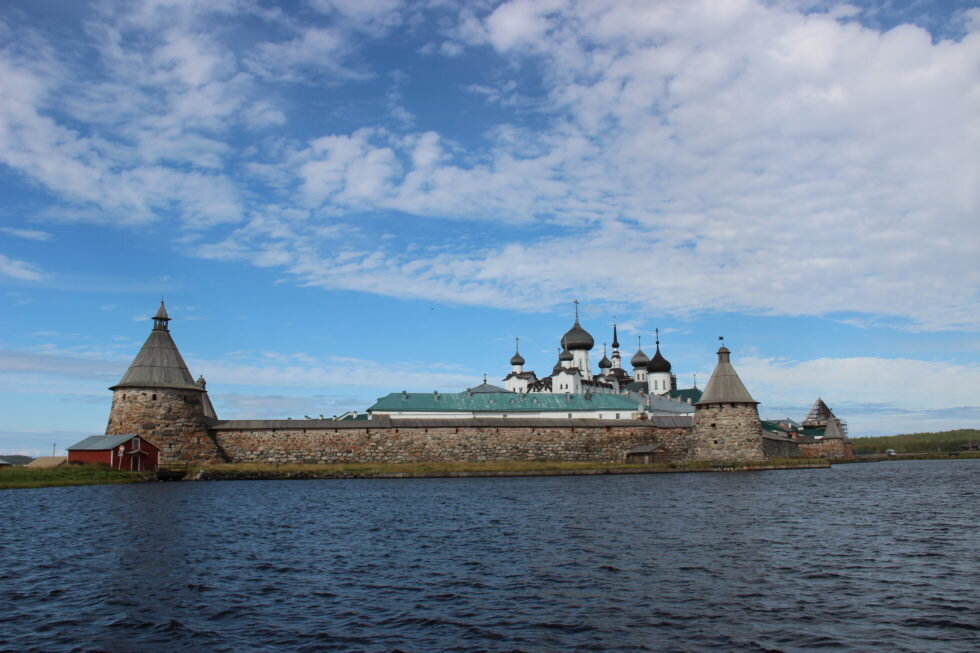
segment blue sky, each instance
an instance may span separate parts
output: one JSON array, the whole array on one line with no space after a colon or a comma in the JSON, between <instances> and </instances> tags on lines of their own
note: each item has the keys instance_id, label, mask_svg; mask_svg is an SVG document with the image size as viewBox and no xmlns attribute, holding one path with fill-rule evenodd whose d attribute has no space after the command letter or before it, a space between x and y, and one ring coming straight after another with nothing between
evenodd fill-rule
<instances>
[{"instance_id":1,"label":"blue sky","mask_svg":"<svg viewBox=\"0 0 980 653\"><path fill-rule=\"evenodd\" d=\"M801 418L819 394L848 422L853 435L976 427L980 413L980 11L973 2L662 1L412 2L385 0L53 2L7 2L0 21L0 453L43 454L105 429L112 386L140 348L161 295L167 299L173 335L194 375L204 374L220 417L296 417L361 410L389 391L454 391L505 375L516 335L529 367L546 375L579 298L583 324L602 344L616 315L627 360L641 335L650 354L655 327L682 386L708 380L720 334L733 350L733 362L766 416Z\"/></svg>"}]
</instances>

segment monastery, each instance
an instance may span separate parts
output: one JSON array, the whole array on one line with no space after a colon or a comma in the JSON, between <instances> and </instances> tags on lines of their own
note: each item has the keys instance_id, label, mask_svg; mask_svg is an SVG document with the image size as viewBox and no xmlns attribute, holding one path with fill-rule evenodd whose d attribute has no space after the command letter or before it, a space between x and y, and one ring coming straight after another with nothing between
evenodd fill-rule
<instances>
[{"instance_id":1,"label":"monastery","mask_svg":"<svg viewBox=\"0 0 980 653\"><path fill-rule=\"evenodd\" d=\"M347 462L420 462L526 460L621 462L625 460L758 460L804 456L849 457L845 426L820 399L801 426L792 421L761 422L756 402L738 377L725 345L718 350L718 363L703 392L695 387L679 391L671 366L660 351L659 334L653 359L639 349L631 359L632 376L622 368L617 329L614 324L612 357L603 356L594 375L588 358L595 341L577 319L562 339L558 362L544 378L524 369L525 359L516 350L502 388L485 383L460 393L392 393L380 399L363 415L350 414L338 419L224 420L217 416L203 377L194 380L170 333L170 319L162 300L149 336L120 381L110 388L113 398L105 437L128 435L159 451L159 464L194 462L330 463ZM96 451L102 444L86 439L86 448Z\"/></svg>"},{"instance_id":2,"label":"monastery","mask_svg":"<svg viewBox=\"0 0 980 653\"><path fill-rule=\"evenodd\" d=\"M429 418L476 417L496 418L521 417L527 418L610 419L644 419L650 416L691 416L695 411L694 405L703 395L697 387L679 390L671 364L661 353L658 329L654 357L649 359L640 346L630 360L632 375L623 368L617 326L613 324L611 360L605 350L598 364L599 373L593 374L589 354L595 346L594 338L580 324L576 300L576 316L573 326L561 337L557 360L549 375L539 378L535 372L525 369L526 361L519 351L519 339L515 339L515 352L510 361L511 371L502 379L504 387L483 383L462 393L393 393L379 399L367 412L369 417L381 416Z\"/></svg>"}]
</instances>

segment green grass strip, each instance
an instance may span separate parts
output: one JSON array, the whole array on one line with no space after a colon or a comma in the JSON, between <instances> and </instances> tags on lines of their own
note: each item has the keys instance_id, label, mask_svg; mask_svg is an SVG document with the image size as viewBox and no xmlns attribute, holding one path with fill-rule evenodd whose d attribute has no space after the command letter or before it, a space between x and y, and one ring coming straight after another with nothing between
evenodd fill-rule
<instances>
[{"instance_id":1,"label":"green grass strip","mask_svg":"<svg viewBox=\"0 0 980 653\"><path fill-rule=\"evenodd\" d=\"M0 468L0 489L23 489L47 487L126 483L137 482L146 478L147 473L136 473L110 468L104 465L65 465L60 467L41 469L22 467Z\"/></svg>"}]
</instances>

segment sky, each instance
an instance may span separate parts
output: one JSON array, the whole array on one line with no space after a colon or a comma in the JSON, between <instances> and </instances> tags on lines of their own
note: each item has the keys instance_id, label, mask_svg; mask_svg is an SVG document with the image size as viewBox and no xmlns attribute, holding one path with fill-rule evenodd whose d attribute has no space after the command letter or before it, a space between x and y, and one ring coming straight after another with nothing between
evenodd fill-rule
<instances>
[{"instance_id":1,"label":"sky","mask_svg":"<svg viewBox=\"0 0 980 653\"><path fill-rule=\"evenodd\" d=\"M641 343L652 354L655 328L682 388L708 381L721 335L764 417L801 419L819 395L847 422L852 436L977 427L980 419L980 13L977 2L894 0L842 3L807 0L556 0L495 2L479 0L144 0L108 1L12 0L0 16L0 453L51 454L106 428L111 392L148 334L159 300L166 299L174 338L195 377L202 373L220 418L302 418L364 409L389 391L457 392L487 379L500 384L518 338L529 369L548 375L579 299L582 325L595 337L594 366L617 323L626 361Z\"/></svg>"}]
</instances>

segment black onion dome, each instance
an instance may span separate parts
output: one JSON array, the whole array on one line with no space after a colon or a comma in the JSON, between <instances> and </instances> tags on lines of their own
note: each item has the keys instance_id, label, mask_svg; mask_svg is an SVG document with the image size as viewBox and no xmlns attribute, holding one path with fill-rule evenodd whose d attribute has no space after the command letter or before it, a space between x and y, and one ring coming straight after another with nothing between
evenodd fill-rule
<instances>
[{"instance_id":1,"label":"black onion dome","mask_svg":"<svg viewBox=\"0 0 980 653\"><path fill-rule=\"evenodd\" d=\"M564 369L561 362L559 362L561 361L557 362L553 368L553 375L559 373Z\"/></svg>"},{"instance_id":2,"label":"black onion dome","mask_svg":"<svg viewBox=\"0 0 980 653\"><path fill-rule=\"evenodd\" d=\"M559 355L559 361L570 361L574 360L574 357L569 350L570 349L565 348L567 349L563 349Z\"/></svg>"},{"instance_id":3,"label":"black onion dome","mask_svg":"<svg viewBox=\"0 0 980 653\"><path fill-rule=\"evenodd\" d=\"M510 365L525 365L525 359L517 352L510 360Z\"/></svg>"},{"instance_id":4,"label":"black onion dome","mask_svg":"<svg viewBox=\"0 0 980 653\"><path fill-rule=\"evenodd\" d=\"M562 341L565 347L570 350L591 350L594 346L594 339L588 332L584 330L576 319L572 328L563 336Z\"/></svg>"},{"instance_id":5,"label":"black onion dome","mask_svg":"<svg viewBox=\"0 0 980 653\"><path fill-rule=\"evenodd\" d=\"M598 367L601 369L607 369L612 367L612 362L604 355L600 361L599 360Z\"/></svg>"},{"instance_id":6,"label":"black onion dome","mask_svg":"<svg viewBox=\"0 0 980 653\"><path fill-rule=\"evenodd\" d=\"M671 364L662 355L659 349L659 345L658 344L655 355L647 364L646 368L649 373L663 373L671 371Z\"/></svg>"},{"instance_id":7,"label":"black onion dome","mask_svg":"<svg viewBox=\"0 0 980 653\"><path fill-rule=\"evenodd\" d=\"M645 367L649 363L649 359L642 350L643 349L638 349L636 353L631 359L631 365L635 368Z\"/></svg>"}]
</instances>

